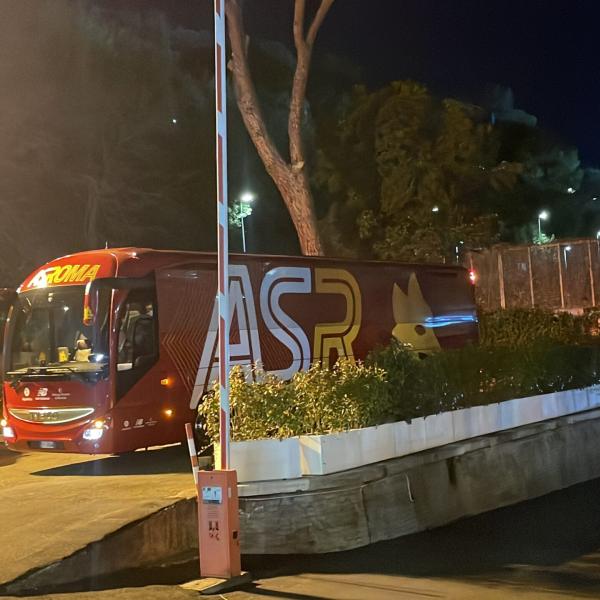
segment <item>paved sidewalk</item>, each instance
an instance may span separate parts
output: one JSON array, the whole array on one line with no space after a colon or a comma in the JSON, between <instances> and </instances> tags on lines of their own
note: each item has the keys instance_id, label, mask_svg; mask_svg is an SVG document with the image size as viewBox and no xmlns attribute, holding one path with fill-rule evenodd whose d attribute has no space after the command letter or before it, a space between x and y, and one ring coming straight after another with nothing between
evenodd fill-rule
<instances>
[{"instance_id":1,"label":"paved sidewalk","mask_svg":"<svg viewBox=\"0 0 600 600\"><path fill-rule=\"evenodd\" d=\"M43 453L18 454L0 446L0 584L8 582L28 571L57 561L129 523L148 515L183 498L192 497L195 493L189 458L181 447L176 446L119 456L101 456Z\"/></svg>"},{"instance_id":2,"label":"paved sidewalk","mask_svg":"<svg viewBox=\"0 0 600 600\"><path fill-rule=\"evenodd\" d=\"M306 574L278 577L255 582L251 589L231 592L213 596L201 596L195 592L184 590L177 586L154 586L80 593L37 596L22 600L189 600L204 597L224 600L264 600L269 597L284 600L400 600L404 599L491 600L503 600L510 598L529 600L556 600L562 598L600 598L600 582L590 586L584 582L578 585L563 585L520 575L513 577L509 575L481 580L462 580L366 574ZM6 600L18 600L13 597L6 597Z\"/></svg>"}]
</instances>

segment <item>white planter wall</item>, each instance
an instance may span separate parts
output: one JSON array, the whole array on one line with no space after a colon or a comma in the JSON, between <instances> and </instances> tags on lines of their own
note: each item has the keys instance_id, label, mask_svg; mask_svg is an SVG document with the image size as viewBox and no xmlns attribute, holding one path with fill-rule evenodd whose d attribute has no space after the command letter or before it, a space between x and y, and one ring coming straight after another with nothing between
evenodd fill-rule
<instances>
[{"instance_id":1,"label":"white planter wall","mask_svg":"<svg viewBox=\"0 0 600 600\"><path fill-rule=\"evenodd\" d=\"M292 479L298 478L302 476L299 439L295 437L281 440L275 439L269 439L252 441L232 442L230 448L230 459L232 467L237 471L238 482ZM220 458L220 447L216 444L215 451L215 464L219 464Z\"/></svg>"},{"instance_id":2,"label":"white planter wall","mask_svg":"<svg viewBox=\"0 0 600 600\"><path fill-rule=\"evenodd\" d=\"M231 443L231 464L237 471L238 481L243 482L291 479L307 475L325 475L411 454L455 442L600 407L600 385L580 390L573 390L506 401L501 403L464 409L413 419L410 423L400 422L326 435L301 436L282 440L263 440ZM217 459L220 450L216 447Z\"/></svg>"},{"instance_id":3,"label":"white planter wall","mask_svg":"<svg viewBox=\"0 0 600 600\"><path fill-rule=\"evenodd\" d=\"M341 471L381 461L396 456L395 423L326 435L302 436L298 437L301 459L301 470L303 475L319 475Z\"/></svg>"}]
</instances>

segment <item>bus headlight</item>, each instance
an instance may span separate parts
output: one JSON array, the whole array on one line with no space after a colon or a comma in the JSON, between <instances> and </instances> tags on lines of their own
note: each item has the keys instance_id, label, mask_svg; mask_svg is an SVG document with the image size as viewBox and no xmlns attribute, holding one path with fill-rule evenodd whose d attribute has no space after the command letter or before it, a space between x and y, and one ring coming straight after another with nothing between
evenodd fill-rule
<instances>
[{"instance_id":1,"label":"bus headlight","mask_svg":"<svg viewBox=\"0 0 600 600\"><path fill-rule=\"evenodd\" d=\"M8 426L3 426L2 429L2 434L5 439L13 439L15 438L15 434L13 428Z\"/></svg>"},{"instance_id":2,"label":"bus headlight","mask_svg":"<svg viewBox=\"0 0 600 600\"><path fill-rule=\"evenodd\" d=\"M99 440L103 436L104 430L103 428L98 428L94 427L89 429L84 430L83 435L83 439L89 441L94 441Z\"/></svg>"},{"instance_id":3,"label":"bus headlight","mask_svg":"<svg viewBox=\"0 0 600 600\"><path fill-rule=\"evenodd\" d=\"M104 432L108 427L104 419L98 419L93 421L90 428L86 429L83 433L83 439L89 441L97 441L103 436Z\"/></svg>"}]
</instances>

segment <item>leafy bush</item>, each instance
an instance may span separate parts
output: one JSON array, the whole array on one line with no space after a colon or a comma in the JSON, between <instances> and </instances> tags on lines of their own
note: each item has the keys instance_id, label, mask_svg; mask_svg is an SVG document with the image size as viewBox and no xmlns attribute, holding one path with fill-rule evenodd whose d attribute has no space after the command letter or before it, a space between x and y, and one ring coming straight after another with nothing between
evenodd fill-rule
<instances>
[{"instance_id":1,"label":"leafy bush","mask_svg":"<svg viewBox=\"0 0 600 600\"><path fill-rule=\"evenodd\" d=\"M470 346L460 349L441 352L415 364L409 381L415 382L407 390L390 386L391 404L394 408L395 421L478 405L494 403L516 398L590 386L600 381L600 345L570 346L540 340L534 343L516 348L505 346ZM370 357L370 362L376 366L386 365L388 381L394 380L396 367L391 357L410 352L394 343L389 347L379 351ZM402 358L398 367L403 378L405 369Z\"/></svg>"},{"instance_id":2,"label":"leafy bush","mask_svg":"<svg viewBox=\"0 0 600 600\"><path fill-rule=\"evenodd\" d=\"M540 309L508 309L487 313L481 313L479 322L480 336L480 344L487 346L519 346L533 343L538 340L545 339L564 344L584 344L589 343L593 337L598 335L598 320L599 314L596 310L582 315L573 315L569 313L556 313Z\"/></svg>"},{"instance_id":3,"label":"leafy bush","mask_svg":"<svg viewBox=\"0 0 600 600\"><path fill-rule=\"evenodd\" d=\"M289 382L285 382L272 375L259 371L253 373L257 381L247 384L245 372L239 367L233 367L230 377L231 433L235 441L265 438L281 438L305 434L325 433L369 426L394 418L384 370L374 365L368 366L340 360L331 370L315 365L308 370L296 373ZM218 440L219 416L219 391L217 386L206 397L198 409L207 435L213 441Z\"/></svg>"},{"instance_id":4,"label":"leafy bush","mask_svg":"<svg viewBox=\"0 0 600 600\"><path fill-rule=\"evenodd\" d=\"M387 347L374 351L363 365L340 360L331 370L315 365L307 371L296 373L288 383L258 370L253 374L255 382L247 383L245 373L238 367L232 369L230 394L232 439L239 440L292 437L297 435L327 433L426 416L456 409L494 403L521 397L586 387L600 382L600 345L592 335L596 322L596 316L551 315L542 311L514 311L504 311L504 316L495 314L486 315L482 321L482 345L440 352L421 361L407 346L394 341ZM218 440L219 414L218 385L205 399L199 410L208 438Z\"/></svg>"}]
</instances>

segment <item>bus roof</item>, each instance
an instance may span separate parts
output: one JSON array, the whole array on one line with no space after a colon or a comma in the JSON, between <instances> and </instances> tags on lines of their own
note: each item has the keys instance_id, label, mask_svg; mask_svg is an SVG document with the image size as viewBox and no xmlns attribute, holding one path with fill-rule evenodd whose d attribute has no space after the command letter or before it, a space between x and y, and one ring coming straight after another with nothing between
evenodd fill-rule
<instances>
[{"instance_id":1,"label":"bus roof","mask_svg":"<svg viewBox=\"0 0 600 600\"><path fill-rule=\"evenodd\" d=\"M53 286L76 285L85 284L97 278L118 277L144 277L159 268L197 262L211 262L215 260L215 253L130 247L122 247L81 252L61 257L47 263L29 275L18 289L19 292ZM285 260L291 263L306 263L306 261L352 265L366 264L395 265L400 264L392 261L378 261L328 257L274 255L230 254L230 261L236 262L243 258L247 262L264 262L270 260ZM436 269L465 271L463 267L454 265L420 264L401 263L412 268L416 271Z\"/></svg>"}]
</instances>

